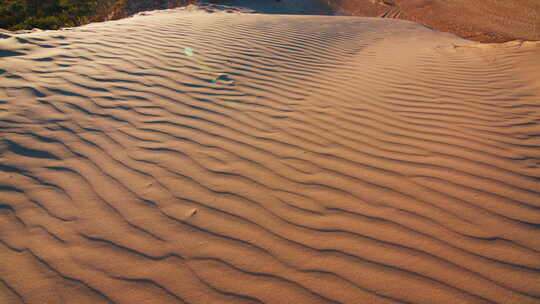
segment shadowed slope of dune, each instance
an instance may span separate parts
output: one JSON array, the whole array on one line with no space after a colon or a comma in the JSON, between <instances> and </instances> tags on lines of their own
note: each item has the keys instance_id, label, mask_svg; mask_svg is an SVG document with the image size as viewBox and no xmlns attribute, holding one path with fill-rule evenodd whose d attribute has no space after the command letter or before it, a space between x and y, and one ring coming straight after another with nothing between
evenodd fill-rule
<instances>
[{"instance_id":1,"label":"shadowed slope of dune","mask_svg":"<svg viewBox=\"0 0 540 304\"><path fill-rule=\"evenodd\" d=\"M205 3L223 5L235 7L239 7L252 10L259 13L270 14L286 14L333 15L335 14L332 8L329 4L327 0L265 0L261 1L243 0L204 0L197 6L205 5Z\"/></svg>"},{"instance_id":2,"label":"shadowed slope of dune","mask_svg":"<svg viewBox=\"0 0 540 304\"><path fill-rule=\"evenodd\" d=\"M340 14L375 17L395 18L413 21L431 27L440 31L450 32L469 39L486 42L500 42L519 39L524 40L540 40L540 2L536 0L479 0L475 1L465 0L328 0Z\"/></svg>"},{"instance_id":3,"label":"shadowed slope of dune","mask_svg":"<svg viewBox=\"0 0 540 304\"><path fill-rule=\"evenodd\" d=\"M68 30L9 35L0 40L0 47L13 55L0 60L0 303L540 303L540 144L538 71L527 65L540 54L540 45L534 43L478 44L429 30L407 21L351 17L208 14L179 9Z\"/></svg>"}]
</instances>

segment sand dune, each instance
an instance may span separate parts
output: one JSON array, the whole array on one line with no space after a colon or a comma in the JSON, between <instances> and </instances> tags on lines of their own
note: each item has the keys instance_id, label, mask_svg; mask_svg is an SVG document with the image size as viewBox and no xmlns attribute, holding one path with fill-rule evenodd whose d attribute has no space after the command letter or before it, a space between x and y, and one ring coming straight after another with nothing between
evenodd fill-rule
<instances>
[{"instance_id":1,"label":"sand dune","mask_svg":"<svg viewBox=\"0 0 540 304\"><path fill-rule=\"evenodd\" d=\"M217 12L210 15L192 8L164 11L128 19L65 30L0 35L0 303L534 303L540 303L540 126L538 64L540 44L530 42L493 45L475 43L404 21L353 17L262 15Z\"/></svg>"},{"instance_id":2,"label":"sand dune","mask_svg":"<svg viewBox=\"0 0 540 304\"><path fill-rule=\"evenodd\" d=\"M327 0L340 14L349 15L403 19L419 23L441 31L453 33L465 38L485 42L502 42L514 40L540 40L540 2L536 0L479 0L475 1L465 0Z\"/></svg>"},{"instance_id":3,"label":"sand dune","mask_svg":"<svg viewBox=\"0 0 540 304\"><path fill-rule=\"evenodd\" d=\"M261 1L243 0L202 0L197 5L197 7L201 7L221 5L232 7L238 7L251 10L258 13L271 14L291 14L314 15L335 15L335 12L327 0L265 0Z\"/></svg>"}]
</instances>

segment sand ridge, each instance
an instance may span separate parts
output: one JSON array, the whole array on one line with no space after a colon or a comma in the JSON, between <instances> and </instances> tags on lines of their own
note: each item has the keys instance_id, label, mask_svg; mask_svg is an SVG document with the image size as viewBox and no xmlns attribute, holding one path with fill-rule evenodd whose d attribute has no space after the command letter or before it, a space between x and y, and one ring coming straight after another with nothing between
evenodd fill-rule
<instances>
[{"instance_id":1,"label":"sand ridge","mask_svg":"<svg viewBox=\"0 0 540 304\"><path fill-rule=\"evenodd\" d=\"M177 9L61 31L3 35L0 68L0 299L1 303L314 303L540 303L540 175L538 145L539 120L537 71L526 64L540 55L538 43L478 44L404 21L372 18L221 13Z\"/></svg>"}]
</instances>

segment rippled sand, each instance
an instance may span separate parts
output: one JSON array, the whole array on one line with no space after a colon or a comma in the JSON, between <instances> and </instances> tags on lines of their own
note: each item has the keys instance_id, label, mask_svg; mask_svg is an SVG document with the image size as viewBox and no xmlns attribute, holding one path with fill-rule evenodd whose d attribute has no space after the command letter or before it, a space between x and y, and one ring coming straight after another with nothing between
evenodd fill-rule
<instances>
[{"instance_id":1,"label":"rippled sand","mask_svg":"<svg viewBox=\"0 0 540 304\"><path fill-rule=\"evenodd\" d=\"M416 22L441 31L453 33L471 40L486 42L505 42L513 40L540 40L540 1L535 0L408 0L327 0L340 14L362 16L402 19ZM309 0L283 0L288 2L305 1Z\"/></svg>"},{"instance_id":2,"label":"rippled sand","mask_svg":"<svg viewBox=\"0 0 540 304\"><path fill-rule=\"evenodd\" d=\"M176 9L128 19L66 30L0 35L0 303L314 303L540 303L540 77L540 44L531 42L490 45L467 41L404 21L353 17L260 15Z\"/></svg>"}]
</instances>

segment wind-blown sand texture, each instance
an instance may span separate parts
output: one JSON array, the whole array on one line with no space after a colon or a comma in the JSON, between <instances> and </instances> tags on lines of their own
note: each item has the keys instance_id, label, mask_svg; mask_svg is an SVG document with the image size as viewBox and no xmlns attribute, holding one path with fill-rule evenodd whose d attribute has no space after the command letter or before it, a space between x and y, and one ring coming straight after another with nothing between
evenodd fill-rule
<instances>
[{"instance_id":1,"label":"wind-blown sand texture","mask_svg":"<svg viewBox=\"0 0 540 304\"><path fill-rule=\"evenodd\" d=\"M328 0L341 14L404 19L420 23L438 30L453 33L465 38L485 42L500 42L519 39L524 40L540 40L540 1L536 0Z\"/></svg>"},{"instance_id":2,"label":"wind-blown sand texture","mask_svg":"<svg viewBox=\"0 0 540 304\"><path fill-rule=\"evenodd\" d=\"M376 18L208 13L180 9L66 30L1 35L0 48L0 303L536 303L540 303L540 84L538 80L540 45L532 42L485 45L430 30L410 22Z\"/></svg>"}]
</instances>

